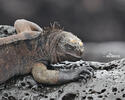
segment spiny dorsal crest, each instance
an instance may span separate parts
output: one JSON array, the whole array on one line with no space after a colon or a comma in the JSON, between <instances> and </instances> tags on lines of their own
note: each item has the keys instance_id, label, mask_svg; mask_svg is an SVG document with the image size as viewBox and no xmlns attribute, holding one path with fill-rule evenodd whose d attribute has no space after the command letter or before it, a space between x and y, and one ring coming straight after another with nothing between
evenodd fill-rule
<instances>
[{"instance_id":1,"label":"spiny dorsal crest","mask_svg":"<svg viewBox=\"0 0 125 100\"><path fill-rule=\"evenodd\" d=\"M60 24L57 22L53 22L55 23L50 23L50 26L46 27L43 28L43 32L46 34L56 33L55 32L61 33L62 30L63 32L63 28L61 28Z\"/></svg>"}]
</instances>

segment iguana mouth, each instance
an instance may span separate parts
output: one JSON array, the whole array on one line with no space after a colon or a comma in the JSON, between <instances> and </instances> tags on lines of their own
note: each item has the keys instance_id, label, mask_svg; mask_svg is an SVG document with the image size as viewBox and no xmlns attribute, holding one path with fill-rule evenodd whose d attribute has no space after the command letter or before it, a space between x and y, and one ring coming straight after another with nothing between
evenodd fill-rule
<instances>
[{"instance_id":1,"label":"iguana mouth","mask_svg":"<svg viewBox=\"0 0 125 100\"><path fill-rule=\"evenodd\" d=\"M73 53L68 52L65 54L67 54L75 58L81 59L82 57L82 55L78 55Z\"/></svg>"}]
</instances>

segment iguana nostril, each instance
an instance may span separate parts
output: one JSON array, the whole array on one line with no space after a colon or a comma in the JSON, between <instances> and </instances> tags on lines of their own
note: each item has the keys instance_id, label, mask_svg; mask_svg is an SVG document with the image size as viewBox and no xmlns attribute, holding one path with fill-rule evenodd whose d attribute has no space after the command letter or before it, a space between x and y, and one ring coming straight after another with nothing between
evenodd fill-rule
<instances>
[{"instance_id":1,"label":"iguana nostril","mask_svg":"<svg viewBox=\"0 0 125 100\"><path fill-rule=\"evenodd\" d=\"M78 45L83 46L83 43L81 42L78 43L80 44Z\"/></svg>"}]
</instances>

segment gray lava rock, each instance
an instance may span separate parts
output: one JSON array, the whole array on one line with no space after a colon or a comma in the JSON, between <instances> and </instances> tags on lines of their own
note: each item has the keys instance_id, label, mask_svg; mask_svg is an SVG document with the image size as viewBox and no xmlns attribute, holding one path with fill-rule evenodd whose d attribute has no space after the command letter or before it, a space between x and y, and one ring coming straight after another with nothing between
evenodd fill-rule
<instances>
[{"instance_id":1,"label":"gray lava rock","mask_svg":"<svg viewBox=\"0 0 125 100\"><path fill-rule=\"evenodd\" d=\"M16 34L16 31L14 27L12 26L4 25L0 25L0 38L9 36L10 35Z\"/></svg>"},{"instance_id":2,"label":"gray lava rock","mask_svg":"<svg viewBox=\"0 0 125 100\"><path fill-rule=\"evenodd\" d=\"M39 83L35 82L31 75L20 76L16 76L5 83L1 84L0 87L0 99L5 100L50 100L112 100L110 99L117 100L121 100L125 98L125 59L120 59L122 60L118 60L107 63L91 62L84 61L70 62L67 61L60 64L51 65L53 66L53 68L60 70L68 70L72 68L72 69L76 67L80 67L84 65L91 66L95 68L95 73L94 77L87 81L89 82L85 83L84 80L80 80L79 82L74 82L66 84L59 86L46 86L42 84L37 84Z\"/></svg>"}]
</instances>

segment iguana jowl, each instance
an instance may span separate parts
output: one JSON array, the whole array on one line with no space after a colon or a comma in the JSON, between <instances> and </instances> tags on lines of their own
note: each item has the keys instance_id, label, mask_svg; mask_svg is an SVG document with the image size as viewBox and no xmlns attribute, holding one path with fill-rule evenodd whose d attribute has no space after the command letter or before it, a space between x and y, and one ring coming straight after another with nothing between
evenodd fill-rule
<instances>
[{"instance_id":1,"label":"iguana jowl","mask_svg":"<svg viewBox=\"0 0 125 100\"><path fill-rule=\"evenodd\" d=\"M71 61L75 61L81 59L84 49L82 41L74 35L72 33L64 31L55 27L54 25L50 28L43 29L41 28L36 24L32 22L22 19L19 20L16 20L14 26L15 27L18 34L13 35L6 37L0 38L0 83L4 82L10 78L15 75L21 75L26 74L31 72L34 78L37 82L48 84L60 84L68 82L78 80L76 79L84 78L84 76L80 76L81 73L85 73L89 75L91 75L91 68L89 67L84 67L77 69L69 71L64 71L50 70L46 67L53 63L56 63L67 60Z\"/></svg>"}]
</instances>

